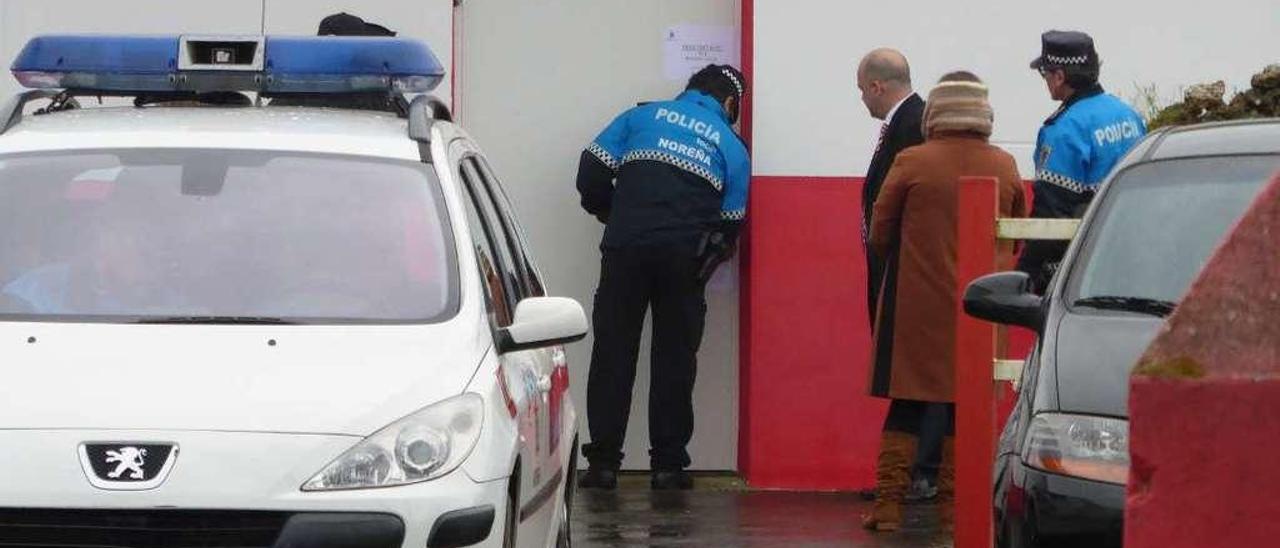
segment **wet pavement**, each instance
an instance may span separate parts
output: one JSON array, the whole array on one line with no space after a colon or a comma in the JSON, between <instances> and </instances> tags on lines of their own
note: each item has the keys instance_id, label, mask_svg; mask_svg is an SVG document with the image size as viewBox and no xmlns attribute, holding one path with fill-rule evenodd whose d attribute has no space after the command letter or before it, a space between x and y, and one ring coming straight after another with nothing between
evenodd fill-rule
<instances>
[{"instance_id":1,"label":"wet pavement","mask_svg":"<svg viewBox=\"0 0 1280 548\"><path fill-rule=\"evenodd\" d=\"M903 529L895 533L871 533L859 527L859 517L870 510L871 503L854 493L812 493L757 491L720 487L702 488L687 492L652 492L642 481L625 481L617 491L579 490L574 504L572 537L577 548L636 547L761 547L810 548L827 547L888 548L949 547L951 543L937 532L935 507L930 506L908 506Z\"/></svg>"}]
</instances>

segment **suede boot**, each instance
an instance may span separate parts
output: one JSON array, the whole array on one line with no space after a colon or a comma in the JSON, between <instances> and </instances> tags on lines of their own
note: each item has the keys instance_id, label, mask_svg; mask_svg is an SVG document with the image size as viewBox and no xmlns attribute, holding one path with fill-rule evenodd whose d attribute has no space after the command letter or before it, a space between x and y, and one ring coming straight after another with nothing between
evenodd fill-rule
<instances>
[{"instance_id":1,"label":"suede boot","mask_svg":"<svg viewBox=\"0 0 1280 548\"><path fill-rule=\"evenodd\" d=\"M952 532L954 528L955 496L955 436L949 436L944 439L942 461L939 470L937 486L938 491L936 500L938 507L940 523L944 531L948 533Z\"/></svg>"},{"instance_id":2,"label":"suede boot","mask_svg":"<svg viewBox=\"0 0 1280 548\"><path fill-rule=\"evenodd\" d=\"M863 517L862 524L864 528L875 531L884 532L896 531L900 528L902 520L902 503L910 484L910 469L916 453L917 439L915 435L901 432L883 431L876 472L877 482L877 497L871 514Z\"/></svg>"}]
</instances>

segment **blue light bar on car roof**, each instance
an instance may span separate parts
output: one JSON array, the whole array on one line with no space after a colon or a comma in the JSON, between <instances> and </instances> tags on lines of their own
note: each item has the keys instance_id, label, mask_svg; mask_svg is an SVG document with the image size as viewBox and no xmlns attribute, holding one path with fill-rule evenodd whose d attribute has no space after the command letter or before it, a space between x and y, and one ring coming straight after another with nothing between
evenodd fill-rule
<instances>
[{"instance_id":1,"label":"blue light bar on car roof","mask_svg":"<svg viewBox=\"0 0 1280 548\"><path fill-rule=\"evenodd\" d=\"M29 41L11 66L13 74L24 87L42 89L73 89L119 93L179 91L257 91L271 93L337 93L370 91L429 92L443 80L444 69L425 43L412 39L377 37L144 36L58 35L36 37Z\"/></svg>"}]
</instances>

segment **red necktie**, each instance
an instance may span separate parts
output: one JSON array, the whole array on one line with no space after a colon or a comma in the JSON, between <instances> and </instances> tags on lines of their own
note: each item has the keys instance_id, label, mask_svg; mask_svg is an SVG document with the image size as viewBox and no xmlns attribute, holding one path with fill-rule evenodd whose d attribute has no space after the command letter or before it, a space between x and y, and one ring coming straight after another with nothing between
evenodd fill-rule
<instances>
[{"instance_id":1,"label":"red necktie","mask_svg":"<svg viewBox=\"0 0 1280 548\"><path fill-rule=\"evenodd\" d=\"M881 125L879 136L873 154L877 154L880 150L884 142L887 133L888 127L888 123L886 122Z\"/></svg>"}]
</instances>

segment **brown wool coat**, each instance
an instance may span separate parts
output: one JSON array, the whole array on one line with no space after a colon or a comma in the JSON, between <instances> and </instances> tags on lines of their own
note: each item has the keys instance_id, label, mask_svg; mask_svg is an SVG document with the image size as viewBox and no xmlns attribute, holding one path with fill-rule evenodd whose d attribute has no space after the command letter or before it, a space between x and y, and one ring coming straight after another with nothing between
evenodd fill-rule
<instances>
[{"instance_id":1,"label":"brown wool coat","mask_svg":"<svg viewBox=\"0 0 1280 548\"><path fill-rule=\"evenodd\" d=\"M871 396L935 402L954 402L954 379L955 313L962 291L956 284L957 198L958 178L964 176L993 176L999 179L999 216L1024 218L1027 214L1022 183L1012 156L987 142L986 137L976 133L945 133L932 135L924 144L902 151L895 161L873 209L870 246L887 264L873 340ZM1012 267L1013 245L1003 243L997 254L1000 270Z\"/></svg>"}]
</instances>

